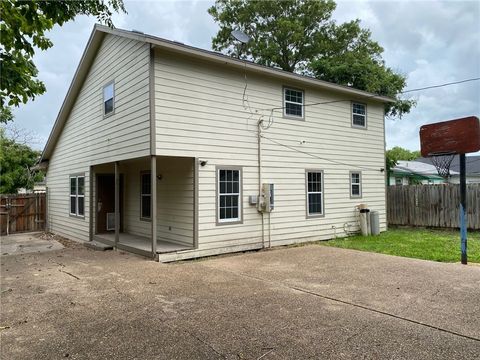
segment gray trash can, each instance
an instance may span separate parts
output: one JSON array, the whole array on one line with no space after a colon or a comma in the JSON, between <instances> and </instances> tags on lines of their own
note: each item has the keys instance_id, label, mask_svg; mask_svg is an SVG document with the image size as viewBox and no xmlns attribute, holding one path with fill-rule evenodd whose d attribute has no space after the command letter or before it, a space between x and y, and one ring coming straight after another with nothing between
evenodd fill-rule
<instances>
[{"instance_id":1,"label":"gray trash can","mask_svg":"<svg viewBox=\"0 0 480 360\"><path fill-rule=\"evenodd\" d=\"M370 215L371 235L379 235L380 233L379 214L379 212L377 211L372 211L371 210Z\"/></svg>"}]
</instances>

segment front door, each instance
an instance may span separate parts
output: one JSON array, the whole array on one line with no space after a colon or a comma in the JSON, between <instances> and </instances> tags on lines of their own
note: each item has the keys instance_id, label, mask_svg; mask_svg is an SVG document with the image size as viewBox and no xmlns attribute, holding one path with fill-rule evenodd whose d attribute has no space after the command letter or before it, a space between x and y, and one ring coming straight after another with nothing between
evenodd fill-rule
<instances>
[{"instance_id":1,"label":"front door","mask_svg":"<svg viewBox=\"0 0 480 360\"><path fill-rule=\"evenodd\" d=\"M105 233L110 231L114 231L115 194L115 176L112 174L97 174L97 195L96 208L97 216L96 227L97 233ZM123 210L122 206L123 202L123 177L120 175L120 231L122 231L122 216Z\"/></svg>"}]
</instances>

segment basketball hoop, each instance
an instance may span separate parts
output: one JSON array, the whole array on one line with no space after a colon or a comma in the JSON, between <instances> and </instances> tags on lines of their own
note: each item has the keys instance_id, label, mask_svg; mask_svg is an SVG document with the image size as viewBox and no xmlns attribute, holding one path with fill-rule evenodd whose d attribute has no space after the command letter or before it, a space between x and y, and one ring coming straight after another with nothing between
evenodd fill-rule
<instances>
[{"instance_id":1,"label":"basketball hoop","mask_svg":"<svg viewBox=\"0 0 480 360\"><path fill-rule=\"evenodd\" d=\"M445 179L448 179L450 175L450 166L456 154L454 153L438 153L434 154L431 154L430 157L432 163L435 167L436 168L439 175L440 176Z\"/></svg>"}]
</instances>

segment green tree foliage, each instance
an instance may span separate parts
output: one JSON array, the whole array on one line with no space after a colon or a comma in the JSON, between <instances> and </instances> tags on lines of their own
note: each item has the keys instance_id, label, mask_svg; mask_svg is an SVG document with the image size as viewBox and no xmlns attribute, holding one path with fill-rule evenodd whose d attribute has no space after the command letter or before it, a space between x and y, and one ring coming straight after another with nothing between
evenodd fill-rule
<instances>
[{"instance_id":1,"label":"green tree foliage","mask_svg":"<svg viewBox=\"0 0 480 360\"><path fill-rule=\"evenodd\" d=\"M212 43L213 49L234 56L250 59L259 64L280 68L286 71L300 73L335 83L352 87L396 99L396 103L386 105L385 113L391 116L399 116L410 111L415 102L411 100L402 100L399 96L406 85L406 78L386 66L382 58L383 48L371 38L371 31L360 28L360 21L356 20L338 25L331 17L336 5L333 0L288 0L278 1L244 0L218 0L208 11L220 28ZM250 36L252 41L242 49L231 35L232 30L240 30Z\"/></svg>"},{"instance_id":2,"label":"green tree foliage","mask_svg":"<svg viewBox=\"0 0 480 360\"><path fill-rule=\"evenodd\" d=\"M61 25L73 19L78 15L87 15L96 16L99 22L112 26L112 12L126 12L124 7L123 0L46 1L32 0L28 1L8 0L0 0L0 36L1 40L0 55L0 66L1 70L0 85L0 116L0 122L5 123L12 119L10 107L19 105L33 99L46 91L45 85L37 78L38 71L33 61L33 57L36 49L46 50L54 45L45 34L56 25Z\"/></svg>"},{"instance_id":3,"label":"green tree foliage","mask_svg":"<svg viewBox=\"0 0 480 360\"><path fill-rule=\"evenodd\" d=\"M33 189L34 182L42 180L44 173L31 170L32 166L36 163L40 156L40 152L32 149L27 145L15 141L7 136L3 126L0 130L0 194L16 193L19 188Z\"/></svg>"},{"instance_id":4,"label":"green tree foliage","mask_svg":"<svg viewBox=\"0 0 480 360\"><path fill-rule=\"evenodd\" d=\"M399 160L410 161L414 160L422 156L421 155L420 151L412 151L396 146L391 149L386 151L387 170L388 172L396 166Z\"/></svg>"}]
</instances>

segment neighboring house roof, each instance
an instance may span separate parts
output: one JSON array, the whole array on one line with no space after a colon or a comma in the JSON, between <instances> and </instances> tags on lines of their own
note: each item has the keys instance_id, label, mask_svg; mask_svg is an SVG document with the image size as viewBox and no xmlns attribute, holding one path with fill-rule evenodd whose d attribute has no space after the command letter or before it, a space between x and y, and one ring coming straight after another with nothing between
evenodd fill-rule
<instances>
[{"instance_id":1,"label":"neighboring house roof","mask_svg":"<svg viewBox=\"0 0 480 360\"><path fill-rule=\"evenodd\" d=\"M434 165L422 162L416 161L398 161L397 165L392 169L394 175L407 176L412 176L427 179L442 179L439 175ZM457 172L451 171L451 175L459 174Z\"/></svg>"},{"instance_id":2,"label":"neighboring house roof","mask_svg":"<svg viewBox=\"0 0 480 360\"><path fill-rule=\"evenodd\" d=\"M148 43L152 47L171 51L212 62L240 69L246 69L252 72L260 73L265 75L299 83L321 89L328 90L350 95L359 98L374 100L385 103L395 101L387 97L377 95L356 89L320 80L310 77L300 75L238 59L215 52L202 49L176 42L149 35L136 31L130 31L115 29L100 25L95 25L69 88L42 154L41 161L48 160L51 156L57 140L80 91L89 69L93 61L105 35L111 34Z\"/></svg>"},{"instance_id":3,"label":"neighboring house roof","mask_svg":"<svg viewBox=\"0 0 480 360\"><path fill-rule=\"evenodd\" d=\"M466 171L467 175L476 175L480 176L480 154L475 156L466 156ZM459 156L455 156L450 166L451 172L452 175L459 175L460 168L460 164ZM415 160L419 162L427 164L432 164L431 159L429 158L424 158L422 157ZM453 171L455 174L452 173Z\"/></svg>"}]
</instances>

